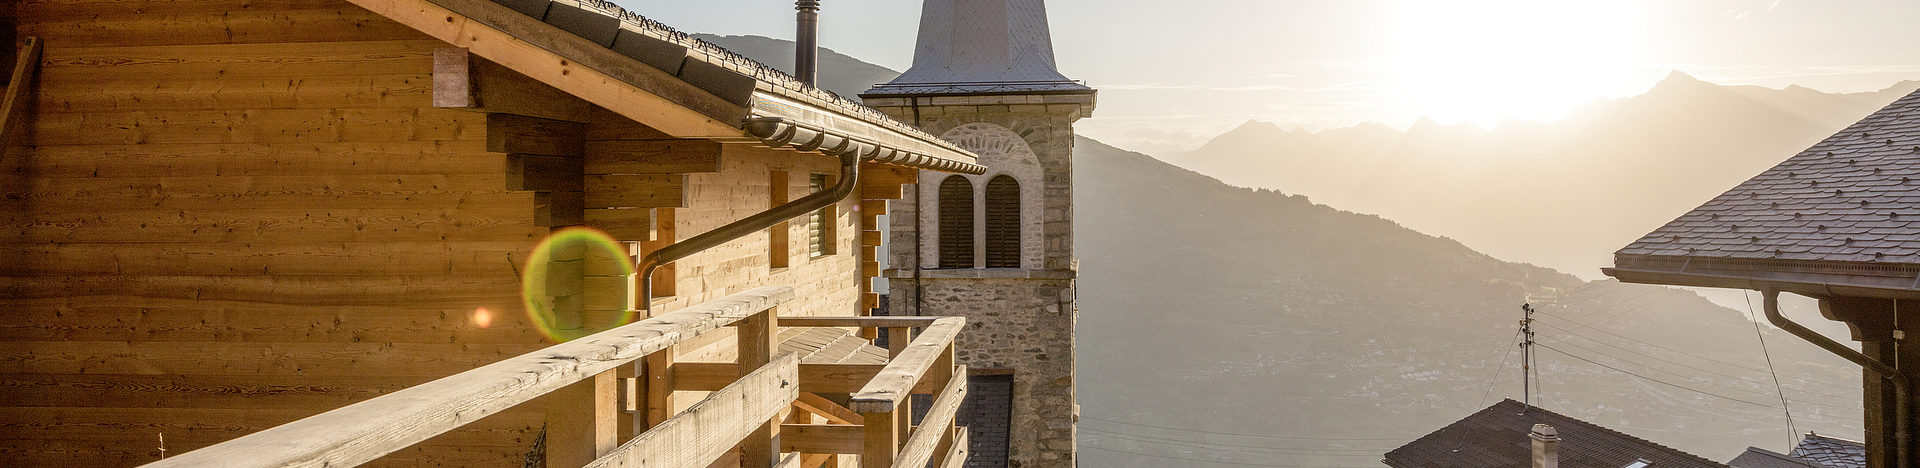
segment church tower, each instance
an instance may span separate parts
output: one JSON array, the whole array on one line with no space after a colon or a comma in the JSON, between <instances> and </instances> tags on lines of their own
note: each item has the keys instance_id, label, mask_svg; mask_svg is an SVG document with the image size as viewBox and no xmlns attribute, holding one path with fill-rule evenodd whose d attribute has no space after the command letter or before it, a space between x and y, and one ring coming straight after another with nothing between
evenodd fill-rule
<instances>
[{"instance_id":1,"label":"church tower","mask_svg":"<svg viewBox=\"0 0 1920 468\"><path fill-rule=\"evenodd\" d=\"M969 468L1071 468L1075 466L1075 279L1078 265L1073 253L1072 159L1074 122L1092 113L1096 91L1061 75L1056 69L1043 0L925 0L913 66L898 78L861 94L866 104L976 153L989 171L978 176L922 171L911 195L890 204L889 309L896 315L966 316L970 322L956 353L959 363L970 367L972 391L960 419L969 424L972 447Z\"/></svg>"}]
</instances>

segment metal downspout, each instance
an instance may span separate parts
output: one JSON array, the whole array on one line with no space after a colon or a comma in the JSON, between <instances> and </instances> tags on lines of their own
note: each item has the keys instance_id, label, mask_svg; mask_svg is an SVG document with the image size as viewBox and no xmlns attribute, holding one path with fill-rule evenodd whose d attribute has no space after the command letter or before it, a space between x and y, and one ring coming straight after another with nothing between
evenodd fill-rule
<instances>
[{"instance_id":1,"label":"metal downspout","mask_svg":"<svg viewBox=\"0 0 1920 468\"><path fill-rule=\"evenodd\" d=\"M779 223L837 203L851 194L858 183L860 156L853 151L846 151L839 156L841 163L840 179L836 185L825 191L814 193L802 198L783 204L677 243L666 246L647 254L638 264L640 292L637 298L637 309L651 312L652 288L652 275L661 266L767 228Z\"/></svg>"},{"instance_id":2,"label":"metal downspout","mask_svg":"<svg viewBox=\"0 0 1920 468\"><path fill-rule=\"evenodd\" d=\"M1910 411L1908 382L1895 368L1849 348L1788 319L1778 310L1778 291L1770 288L1762 290L1765 313L1771 323L1787 332L1874 372L1891 381L1896 395L1896 467L1901 468L1911 468L1909 424Z\"/></svg>"}]
</instances>

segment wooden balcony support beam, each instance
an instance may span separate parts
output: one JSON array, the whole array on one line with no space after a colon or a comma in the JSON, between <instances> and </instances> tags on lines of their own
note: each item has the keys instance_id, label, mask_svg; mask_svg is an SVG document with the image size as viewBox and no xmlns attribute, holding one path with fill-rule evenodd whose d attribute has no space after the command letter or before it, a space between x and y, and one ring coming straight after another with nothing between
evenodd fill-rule
<instances>
[{"instance_id":1,"label":"wooden balcony support beam","mask_svg":"<svg viewBox=\"0 0 1920 468\"><path fill-rule=\"evenodd\" d=\"M638 436L606 456L594 461L587 468L689 467L706 466L732 450L735 444L728 441L741 440L762 429L799 395L794 385L782 385L798 378L798 356L785 354L709 396L680 415ZM775 459L767 463L766 468L772 468L785 460Z\"/></svg>"},{"instance_id":2,"label":"wooden balcony support beam","mask_svg":"<svg viewBox=\"0 0 1920 468\"><path fill-rule=\"evenodd\" d=\"M781 429L781 442L784 451L795 451L811 454L862 454L865 449L865 428L861 425L815 424L782 424Z\"/></svg>"}]
</instances>

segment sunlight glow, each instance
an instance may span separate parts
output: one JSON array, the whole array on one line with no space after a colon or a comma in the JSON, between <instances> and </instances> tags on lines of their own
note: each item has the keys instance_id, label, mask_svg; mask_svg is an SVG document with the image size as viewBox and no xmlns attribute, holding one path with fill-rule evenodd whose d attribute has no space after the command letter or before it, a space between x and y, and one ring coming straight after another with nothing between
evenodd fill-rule
<instances>
[{"instance_id":1,"label":"sunlight glow","mask_svg":"<svg viewBox=\"0 0 1920 468\"><path fill-rule=\"evenodd\" d=\"M1640 46L1638 2L1598 0L1406 0L1400 2L1391 36L1390 65L1397 74L1394 98L1441 123L1469 122L1486 128L1506 118L1547 121L1562 118L1575 106L1602 97L1616 97L1635 92L1637 58Z\"/></svg>"}]
</instances>

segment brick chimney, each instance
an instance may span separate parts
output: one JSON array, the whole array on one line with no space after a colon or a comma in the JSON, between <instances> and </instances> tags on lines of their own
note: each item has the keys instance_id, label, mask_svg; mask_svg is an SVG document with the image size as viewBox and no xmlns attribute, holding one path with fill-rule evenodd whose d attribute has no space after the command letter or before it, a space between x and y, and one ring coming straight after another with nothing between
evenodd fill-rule
<instances>
[{"instance_id":1,"label":"brick chimney","mask_svg":"<svg viewBox=\"0 0 1920 468\"><path fill-rule=\"evenodd\" d=\"M1558 444L1560 440L1555 429L1551 426L1543 424L1535 424L1529 436L1532 440L1532 468L1558 468Z\"/></svg>"}]
</instances>

